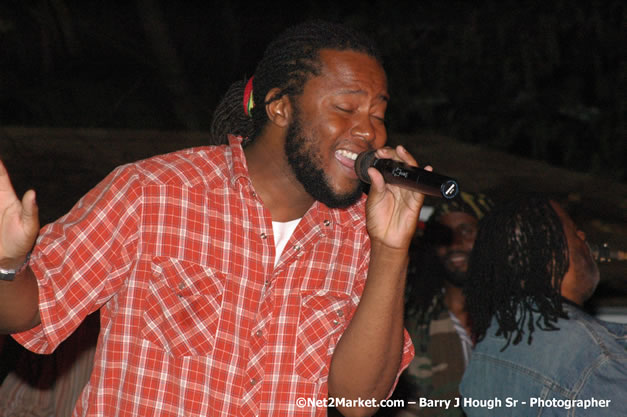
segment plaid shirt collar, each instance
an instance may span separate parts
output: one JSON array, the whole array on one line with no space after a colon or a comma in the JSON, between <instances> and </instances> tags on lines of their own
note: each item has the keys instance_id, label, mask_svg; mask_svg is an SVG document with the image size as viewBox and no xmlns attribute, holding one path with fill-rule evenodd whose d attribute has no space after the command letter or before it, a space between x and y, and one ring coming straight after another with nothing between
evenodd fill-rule
<instances>
[{"instance_id":1,"label":"plaid shirt collar","mask_svg":"<svg viewBox=\"0 0 627 417\"><path fill-rule=\"evenodd\" d=\"M228 158L228 153L227 156L229 175L231 179L231 184L236 188L238 183L247 184L252 188L245 156L242 146L243 138L240 136L228 135L229 148L231 149L230 160Z\"/></svg>"}]
</instances>

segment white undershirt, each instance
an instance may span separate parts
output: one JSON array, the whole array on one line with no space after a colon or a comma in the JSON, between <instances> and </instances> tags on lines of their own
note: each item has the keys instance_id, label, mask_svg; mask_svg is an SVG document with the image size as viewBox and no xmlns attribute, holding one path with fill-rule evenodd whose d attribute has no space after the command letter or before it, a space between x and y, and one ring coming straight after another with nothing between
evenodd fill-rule
<instances>
[{"instance_id":1,"label":"white undershirt","mask_svg":"<svg viewBox=\"0 0 627 417\"><path fill-rule=\"evenodd\" d=\"M462 348L464 363L465 366L467 366L469 361L472 350L472 342L470 336L461 322L451 311L448 311L450 317L453 323L454 328L459 337Z\"/></svg>"},{"instance_id":2,"label":"white undershirt","mask_svg":"<svg viewBox=\"0 0 627 417\"><path fill-rule=\"evenodd\" d=\"M301 219L299 218L294 220L286 222L272 222L273 231L275 244L275 260L274 265L276 266L283 251L286 245Z\"/></svg>"}]
</instances>

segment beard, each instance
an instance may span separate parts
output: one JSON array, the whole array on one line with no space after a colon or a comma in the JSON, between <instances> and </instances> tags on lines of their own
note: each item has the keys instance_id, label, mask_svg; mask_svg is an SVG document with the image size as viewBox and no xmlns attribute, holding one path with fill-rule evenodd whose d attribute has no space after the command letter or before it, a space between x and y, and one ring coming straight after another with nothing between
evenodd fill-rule
<instances>
[{"instance_id":1,"label":"beard","mask_svg":"<svg viewBox=\"0 0 627 417\"><path fill-rule=\"evenodd\" d=\"M463 288L466 281L466 273L460 270L450 270L446 269L446 275L445 280L447 281L454 286L459 288Z\"/></svg>"},{"instance_id":2,"label":"beard","mask_svg":"<svg viewBox=\"0 0 627 417\"><path fill-rule=\"evenodd\" d=\"M447 251L446 255L442 260L445 272L446 272L445 278L448 282L457 287L463 287L466 280L467 270L460 268L448 259L455 255L459 256L461 254L469 255L464 252L458 251Z\"/></svg>"},{"instance_id":3,"label":"beard","mask_svg":"<svg viewBox=\"0 0 627 417\"><path fill-rule=\"evenodd\" d=\"M346 193L341 194L334 191L327 175L321 167L322 163L321 152L314 138L306 136L303 132L300 111L294 106L294 118L287 131L284 149L289 164L297 179L303 186L306 192L329 208L345 208L354 204L360 199L363 192L363 185L359 181L354 189Z\"/></svg>"}]
</instances>

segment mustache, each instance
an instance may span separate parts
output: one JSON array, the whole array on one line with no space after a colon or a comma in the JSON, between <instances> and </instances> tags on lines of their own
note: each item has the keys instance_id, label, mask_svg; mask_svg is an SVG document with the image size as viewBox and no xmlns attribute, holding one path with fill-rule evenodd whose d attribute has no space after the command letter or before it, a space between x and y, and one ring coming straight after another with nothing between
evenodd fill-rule
<instances>
[{"instance_id":1,"label":"mustache","mask_svg":"<svg viewBox=\"0 0 627 417\"><path fill-rule=\"evenodd\" d=\"M450 251L445 251L447 252L443 255L447 258L458 255L470 256L470 252L463 250L448 250Z\"/></svg>"}]
</instances>

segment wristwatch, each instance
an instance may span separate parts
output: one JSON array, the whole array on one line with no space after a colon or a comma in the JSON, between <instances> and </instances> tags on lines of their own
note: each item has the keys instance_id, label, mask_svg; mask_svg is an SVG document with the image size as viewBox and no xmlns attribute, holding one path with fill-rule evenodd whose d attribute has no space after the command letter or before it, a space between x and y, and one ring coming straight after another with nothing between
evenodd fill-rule
<instances>
[{"instance_id":1,"label":"wristwatch","mask_svg":"<svg viewBox=\"0 0 627 417\"><path fill-rule=\"evenodd\" d=\"M23 263L19 268L15 269L6 269L0 268L0 280L7 281L13 281L16 275L23 271L27 266L29 262L30 258L30 252L29 252L26 257L25 261Z\"/></svg>"}]
</instances>

